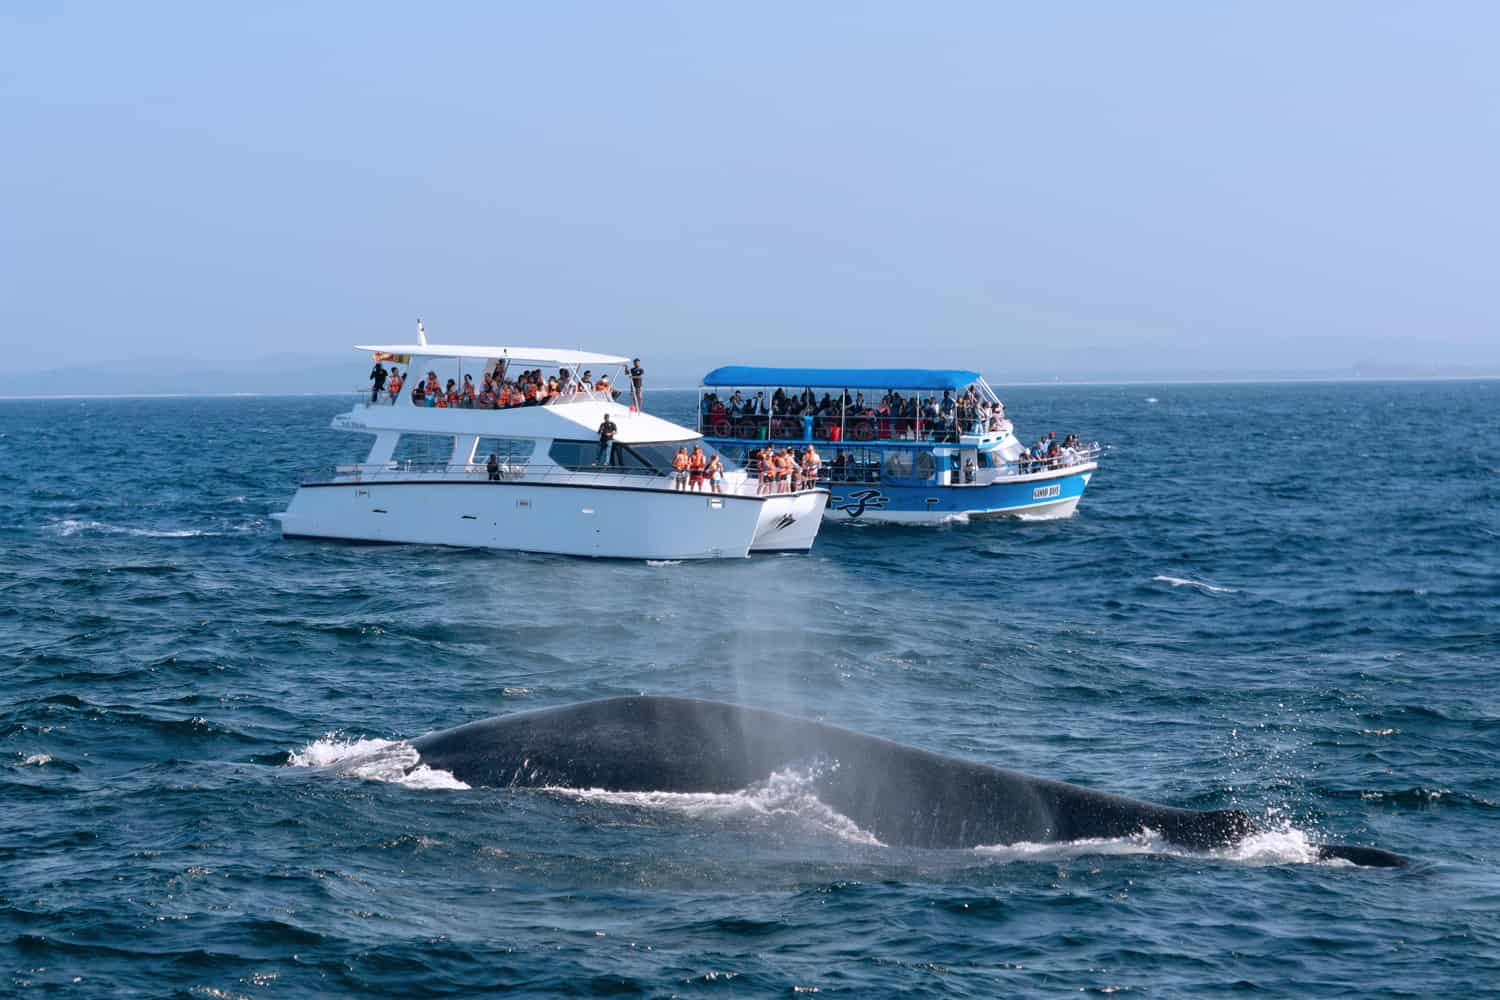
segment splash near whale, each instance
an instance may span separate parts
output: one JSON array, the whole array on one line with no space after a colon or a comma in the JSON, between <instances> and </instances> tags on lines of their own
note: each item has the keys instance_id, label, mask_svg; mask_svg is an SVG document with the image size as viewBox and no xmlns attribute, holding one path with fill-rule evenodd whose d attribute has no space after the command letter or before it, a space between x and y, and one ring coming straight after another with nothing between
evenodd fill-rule
<instances>
[{"instance_id":1,"label":"splash near whale","mask_svg":"<svg viewBox=\"0 0 1500 1000\"><path fill-rule=\"evenodd\" d=\"M1192 810L1151 803L934 753L835 727L757 709L687 698L638 696L615 698L492 718L412 740L421 766L448 773L470 786L593 789L621 792L735 792L789 768L811 767L817 798L889 846L952 848L1129 837L1151 830L1172 844L1203 850L1232 846L1260 830L1242 810ZM1384 868L1405 865L1405 858L1376 848L1326 843L1317 847L1319 857Z\"/></svg>"}]
</instances>

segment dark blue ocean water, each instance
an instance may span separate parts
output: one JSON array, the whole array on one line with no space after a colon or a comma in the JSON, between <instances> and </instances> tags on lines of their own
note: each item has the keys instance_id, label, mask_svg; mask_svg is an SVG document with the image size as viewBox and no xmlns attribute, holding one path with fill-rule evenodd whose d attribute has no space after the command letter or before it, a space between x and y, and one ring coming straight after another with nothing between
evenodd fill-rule
<instances>
[{"instance_id":1,"label":"dark blue ocean water","mask_svg":"<svg viewBox=\"0 0 1500 1000\"><path fill-rule=\"evenodd\" d=\"M1500 987L1500 383L1017 388L1003 393L1023 435L1074 430L1114 446L1073 520L918 529L829 526L810 556L659 566L489 553L282 541L269 515L283 508L303 467L360 457L357 440L326 429L343 398L73 400L0 404L0 992L127 996L465 995L486 992L739 996L809 992L973 997L1115 991L1161 996L1473 995ZM779 709L960 756L1189 807L1245 807L1275 831L1234 850L1199 855L1147 841L978 851L921 851L872 845L792 788L731 796L582 798L536 791L457 790L379 770L401 738L491 715L631 692L692 694ZM1415 863L1394 872L1307 862L1309 840L1379 844ZM657 411L686 418L692 397L658 394Z\"/></svg>"}]
</instances>

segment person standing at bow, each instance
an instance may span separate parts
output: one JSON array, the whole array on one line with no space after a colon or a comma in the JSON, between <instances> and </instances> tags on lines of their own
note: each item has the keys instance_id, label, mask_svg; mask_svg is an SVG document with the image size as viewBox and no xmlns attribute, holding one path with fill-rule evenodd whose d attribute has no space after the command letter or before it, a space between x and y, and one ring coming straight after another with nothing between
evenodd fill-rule
<instances>
[{"instance_id":1,"label":"person standing at bow","mask_svg":"<svg viewBox=\"0 0 1500 1000\"><path fill-rule=\"evenodd\" d=\"M613 445L617 430L617 426L606 412L598 429L599 443L594 464L597 466L610 464L613 457Z\"/></svg>"}]
</instances>

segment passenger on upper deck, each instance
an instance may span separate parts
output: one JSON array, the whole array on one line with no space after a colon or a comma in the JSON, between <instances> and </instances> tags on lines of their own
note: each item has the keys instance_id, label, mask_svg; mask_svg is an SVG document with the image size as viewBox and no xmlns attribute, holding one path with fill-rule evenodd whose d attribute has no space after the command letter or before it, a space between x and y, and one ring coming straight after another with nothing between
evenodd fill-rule
<instances>
[{"instance_id":1,"label":"passenger on upper deck","mask_svg":"<svg viewBox=\"0 0 1500 1000\"><path fill-rule=\"evenodd\" d=\"M387 377L387 371L382 363L377 360L369 376L372 384L370 403L374 404L384 390Z\"/></svg>"},{"instance_id":2,"label":"passenger on upper deck","mask_svg":"<svg viewBox=\"0 0 1500 1000\"><path fill-rule=\"evenodd\" d=\"M398 401L404 382L399 369L393 366L388 383L390 401L393 405Z\"/></svg>"},{"instance_id":3,"label":"passenger on upper deck","mask_svg":"<svg viewBox=\"0 0 1500 1000\"><path fill-rule=\"evenodd\" d=\"M639 358L634 358L628 373L631 382L632 400L632 407L639 412L643 407L643 383L644 371Z\"/></svg>"}]
</instances>

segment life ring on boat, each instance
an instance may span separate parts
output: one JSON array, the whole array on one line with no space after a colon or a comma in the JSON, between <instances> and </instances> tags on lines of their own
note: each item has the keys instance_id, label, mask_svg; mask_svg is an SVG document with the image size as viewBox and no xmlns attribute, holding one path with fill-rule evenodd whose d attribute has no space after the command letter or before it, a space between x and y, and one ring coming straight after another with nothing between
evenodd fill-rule
<instances>
[{"instance_id":1,"label":"life ring on boat","mask_svg":"<svg viewBox=\"0 0 1500 1000\"><path fill-rule=\"evenodd\" d=\"M873 440L876 434L876 430L872 422L868 420L861 420L854 423L850 428L850 438L855 441L867 442Z\"/></svg>"},{"instance_id":2,"label":"life ring on boat","mask_svg":"<svg viewBox=\"0 0 1500 1000\"><path fill-rule=\"evenodd\" d=\"M802 429L801 421L791 418L778 418L773 421L772 434L774 438L786 440L800 438Z\"/></svg>"},{"instance_id":3,"label":"life ring on boat","mask_svg":"<svg viewBox=\"0 0 1500 1000\"><path fill-rule=\"evenodd\" d=\"M731 424L726 420L719 420L711 425L711 429L713 436L721 438L729 438L733 432Z\"/></svg>"},{"instance_id":4,"label":"life ring on boat","mask_svg":"<svg viewBox=\"0 0 1500 1000\"><path fill-rule=\"evenodd\" d=\"M757 438L756 425L753 420L743 420L734 426L734 433L736 438L744 440L752 440Z\"/></svg>"}]
</instances>

